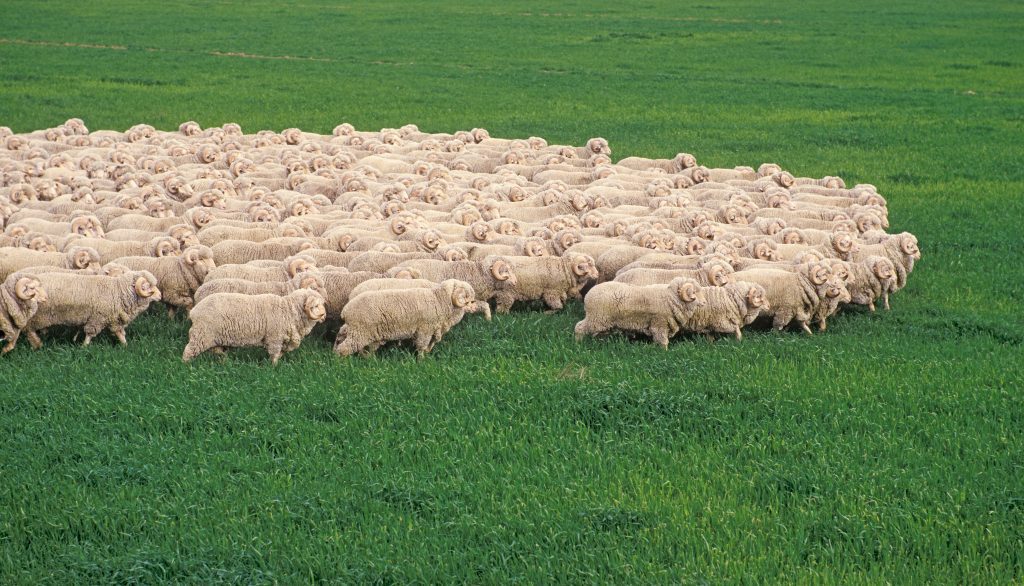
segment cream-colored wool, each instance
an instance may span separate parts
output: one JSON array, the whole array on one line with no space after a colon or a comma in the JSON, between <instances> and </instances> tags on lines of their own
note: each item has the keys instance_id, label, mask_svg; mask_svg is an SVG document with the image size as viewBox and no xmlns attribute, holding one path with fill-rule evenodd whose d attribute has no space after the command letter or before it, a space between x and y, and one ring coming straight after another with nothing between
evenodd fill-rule
<instances>
[{"instance_id":1,"label":"cream-colored wool","mask_svg":"<svg viewBox=\"0 0 1024 586\"><path fill-rule=\"evenodd\" d=\"M396 267L408 267L418 270L421 278L439 282L450 279L460 280L470 283L476 293L478 299L488 301L496 297L499 292L517 285L518 279L507 257L497 256L480 261L457 261L453 262L427 259L413 260L401 263Z\"/></svg>"},{"instance_id":2,"label":"cream-colored wool","mask_svg":"<svg viewBox=\"0 0 1024 586\"><path fill-rule=\"evenodd\" d=\"M74 246L63 252L41 252L24 248L0 248L0 278L6 279L10 274L29 267L42 266L52 266L71 269L96 269L100 263L100 254L93 248Z\"/></svg>"},{"instance_id":3,"label":"cream-colored wool","mask_svg":"<svg viewBox=\"0 0 1024 586\"><path fill-rule=\"evenodd\" d=\"M213 293L240 293L249 295L268 294L285 295L302 288L313 290L324 296L328 295L324 287L323 278L317 273L308 272L298 274L290 280L285 282L275 281L255 282L242 279L217 279L206 282L197 289L194 298L195 304Z\"/></svg>"},{"instance_id":4,"label":"cream-colored wool","mask_svg":"<svg viewBox=\"0 0 1024 586\"><path fill-rule=\"evenodd\" d=\"M195 246L187 249L179 256L172 256L159 258L140 256L123 257L118 259L117 263L136 271L148 271L156 276L163 297L162 301L173 309L178 307L190 310L193 304L193 296L210 271L216 267L211 250L204 246Z\"/></svg>"},{"instance_id":5,"label":"cream-colored wool","mask_svg":"<svg viewBox=\"0 0 1024 586\"><path fill-rule=\"evenodd\" d=\"M762 312L770 309L763 286L753 283L740 281L717 287L705 287L701 290L707 301L705 305L699 306L682 326L683 330L709 335L713 333L734 334L737 340L742 340L742 327L753 322Z\"/></svg>"},{"instance_id":6,"label":"cream-colored wool","mask_svg":"<svg viewBox=\"0 0 1024 586\"><path fill-rule=\"evenodd\" d=\"M667 269L639 268L621 271L615 276L614 281L640 286L667 284L676 278L684 277L693 279L703 287L721 287L734 281L732 276L734 269L728 262L718 259L713 259L699 268L691 269Z\"/></svg>"},{"instance_id":7,"label":"cream-colored wool","mask_svg":"<svg viewBox=\"0 0 1024 586\"><path fill-rule=\"evenodd\" d=\"M100 263L106 264L125 256L151 256L155 257L176 256L181 253L180 245L177 240L169 236L158 236L146 241L113 241L96 238L81 238L74 241L74 246L84 246L92 248L98 251L100 256Z\"/></svg>"},{"instance_id":8,"label":"cream-colored wool","mask_svg":"<svg viewBox=\"0 0 1024 586\"><path fill-rule=\"evenodd\" d=\"M551 313L562 309L567 299L579 298L581 289L598 278L598 273L594 259L590 256L571 252L562 257L503 257L511 265L511 269L516 278L516 284L504 287L495 294L496 312L507 313L515 302L543 300ZM488 257L482 262L487 265L502 257Z\"/></svg>"}]
</instances>

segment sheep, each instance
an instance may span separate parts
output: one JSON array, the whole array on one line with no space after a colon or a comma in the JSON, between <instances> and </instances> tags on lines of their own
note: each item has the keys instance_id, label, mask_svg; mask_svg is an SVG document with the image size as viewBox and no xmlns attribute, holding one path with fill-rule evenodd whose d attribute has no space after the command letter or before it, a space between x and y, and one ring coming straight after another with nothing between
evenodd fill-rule
<instances>
[{"instance_id":1,"label":"sheep","mask_svg":"<svg viewBox=\"0 0 1024 586\"><path fill-rule=\"evenodd\" d=\"M110 241L105 239L83 238L76 239L73 243L77 246L86 246L96 249L100 256L100 262L104 264L115 261L120 257L129 256L151 256L156 257L175 256L179 255L181 251L179 242L171 236L158 236L146 241Z\"/></svg>"},{"instance_id":2,"label":"sheep","mask_svg":"<svg viewBox=\"0 0 1024 586\"><path fill-rule=\"evenodd\" d=\"M734 270L732 266L724 260L715 258L695 269L668 269L638 268L620 271L615 277L614 281L640 286L666 284L679 277L692 278L703 287L722 287L734 281L733 276ZM684 257L675 257L681 259Z\"/></svg>"},{"instance_id":3,"label":"sheep","mask_svg":"<svg viewBox=\"0 0 1024 586\"><path fill-rule=\"evenodd\" d=\"M188 313L192 324L189 331L189 341L182 354L182 361L186 363L208 350L223 355L224 348L255 346L265 348L271 360L272 365L276 365L283 354L296 349L317 323L323 322L327 315L324 299L318 292L307 289L298 289L284 296L271 294L249 295L237 293L215 293L208 296L194 306Z\"/></svg>"},{"instance_id":4,"label":"sheep","mask_svg":"<svg viewBox=\"0 0 1024 586\"><path fill-rule=\"evenodd\" d=\"M71 269L96 269L100 263L100 254L93 248L74 246L63 252L42 252L21 248L0 248L0 278L5 279L12 273L29 267L44 266L52 266Z\"/></svg>"},{"instance_id":5,"label":"sheep","mask_svg":"<svg viewBox=\"0 0 1024 586\"><path fill-rule=\"evenodd\" d=\"M584 297L585 318L575 325L574 332L577 342L587 335L597 336L613 329L652 336L653 340L667 350L669 339L677 334L684 324L690 320L697 308L706 305L707 299L699 284L691 279L676 278L667 285L640 287L622 283L608 282L597 284Z\"/></svg>"},{"instance_id":6,"label":"sheep","mask_svg":"<svg viewBox=\"0 0 1024 586\"><path fill-rule=\"evenodd\" d=\"M448 279L455 279L468 282L481 300L488 301L496 297L499 292L517 285L518 279L507 257L493 256L481 261L457 261L451 262L426 259L408 261L401 263L396 267L408 267L418 270L422 278L438 282Z\"/></svg>"},{"instance_id":7,"label":"sheep","mask_svg":"<svg viewBox=\"0 0 1024 586\"><path fill-rule=\"evenodd\" d=\"M892 262L896 272L896 285L894 292L903 289L906 285L908 274L913 271L916 261L922 257L917 238L909 232L904 232L899 234L893 235L879 244L866 245L860 246L852 255L852 261L862 261L871 256L884 256Z\"/></svg>"},{"instance_id":8,"label":"sheep","mask_svg":"<svg viewBox=\"0 0 1024 586\"><path fill-rule=\"evenodd\" d=\"M173 318L175 308L191 309L195 292L203 282L209 272L216 267L210 248L203 246L194 246L183 251L182 255L158 258L141 256L121 257L117 262L132 270L148 271L157 277L164 303L169 306L168 315Z\"/></svg>"},{"instance_id":9,"label":"sheep","mask_svg":"<svg viewBox=\"0 0 1024 586\"><path fill-rule=\"evenodd\" d=\"M241 264L255 260L282 260L288 257L316 247L312 241L304 238L291 238L284 242L273 241L253 242L238 240L228 240L222 241L210 247L216 265Z\"/></svg>"},{"instance_id":10,"label":"sheep","mask_svg":"<svg viewBox=\"0 0 1024 586\"><path fill-rule=\"evenodd\" d=\"M332 320L340 319L342 310L351 298L353 289L368 280L381 278L385 276L382 272L362 271L340 272L332 270L325 270L319 274L325 293L324 297L326 305L328 318ZM398 280L408 280L406 279L394 279Z\"/></svg>"},{"instance_id":11,"label":"sheep","mask_svg":"<svg viewBox=\"0 0 1024 586\"><path fill-rule=\"evenodd\" d=\"M889 295L897 290L897 273L894 264L886 257L874 255L866 257L863 261L848 262L849 275L845 281L853 304L868 306L870 311L875 312L875 302L879 297L883 299L885 309L890 311Z\"/></svg>"},{"instance_id":12,"label":"sheep","mask_svg":"<svg viewBox=\"0 0 1024 586\"><path fill-rule=\"evenodd\" d=\"M717 287L703 287L701 291L707 300L705 305L697 307L693 314L682 325L682 329L709 336L713 333L734 334L738 342L742 339L742 327L753 322L762 312L771 309L763 286L753 283L740 281Z\"/></svg>"},{"instance_id":13,"label":"sheep","mask_svg":"<svg viewBox=\"0 0 1024 586\"><path fill-rule=\"evenodd\" d=\"M33 349L40 349L43 344L38 331L58 325L82 327L85 335L82 345L89 345L92 339L105 329L114 334L122 346L127 344L125 328L153 302L161 300L161 292L157 285L157 280L152 273L142 270L128 272L116 277L93 275L54 273L38 275L38 279L47 292L47 300L24 326L23 331Z\"/></svg>"},{"instance_id":14,"label":"sheep","mask_svg":"<svg viewBox=\"0 0 1024 586\"><path fill-rule=\"evenodd\" d=\"M194 296L194 302L197 303L211 294L224 292L241 293L249 295L268 294L285 295L301 288L311 289L326 297L322 276L308 272L298 274L290 280L285 282L274 281L258 282L241 279L217 279L206 282L198 288Z\"/></svg>"},{"instance_id":15,"label":"sheep","mask_svg":"<svg viewBox=\"0 0 1024 586\"><path fill-rule=\"evenodd\" d=\"M40 303L47 303L47 294L38 277L31 273L22 271L9 276L0 286L0 330L3 334L6 342L0 353L5 354L13 350L22 330L33 316L37 313Z\"/></svg>"},{"instance_id":16,"label":"sheep","mask_svg":"<svg viewBox=\"0 0 1024 586\"><path fill-rule=\"evenodd\" d=\"M349 356L358 352L364 355L371 354L384 343L392 341L413 340L418 357L422 357L431 350L444 334L461 321L466 312L483 311L476 300L476 293L469 283L453 279L447 279L429 289L423 288L366 292L351 299L342 312L343 325L340 329L333 349L340 357Z\"/></svg>"},{"instance_id":17,"label":"sheep","mask_svg":"<svg viewBox=\"0 0 1024 586\"><path fill-rule=\"evenodd\" d=\"M270 266L257 265L256 261L240 265L226 265L218 266L208 272L205 281L210 281L224 279L240 279L252 281L272 281L283 282L291 279L298 274L317 271L317 265L312 258L304 254L300 254L287 258L283 261L266 261Z\"/></svg>"},{"instance_id":18,"label":"sheep","mask_svg":"<svg viewBox=\"0 0 1024 586\"><path fill-rule=\"evenodd\" d=\"M793 272L775 269L756 269L737 271L733 277L738 281L752 282L764 287L769 308L763 312L772 317L772 327L781 330L795 320L806 333L811 334L809 324L815 316L820 304L827 302L826 295L839 296L841 292L835 289L834 280L830 286L831 269L822 263L808 263L798 267L797 271Z\"/></svg>"},{"instance_id":19,"label":"sheep","mask_svg":"<svg viewBox=\"0 0 1024 586\"><path fill-rule=\"evenodd\" d=\"M429 289L435 287L437 283L429 280L416 278L376 278L364 281L354 288L351 292L350 298L353 299L363 293L370 291L398 290L402 289L425 288ZM491 321L492 317L489 305L485 301L479 304L479 311L482 312L486 321Z\"/></svg>"},{"instance_id":20,"label":"sheep","mask_svg":"<svg viewBox=\"0 0 1024 586\"><path fill-rule=\"evenodd\" d=\"M594 260L591 256L577 253L569 253L563 257L505 257L510 264L517 281L515 285L505 287L495 294L497 313L508 313L516 301L543 300L548 308L548 314L562 309L566 299L579 297L581 289L599 276ZM489 257L483 260L485 264L502 257Z\"/></svg>"}]
</instances>

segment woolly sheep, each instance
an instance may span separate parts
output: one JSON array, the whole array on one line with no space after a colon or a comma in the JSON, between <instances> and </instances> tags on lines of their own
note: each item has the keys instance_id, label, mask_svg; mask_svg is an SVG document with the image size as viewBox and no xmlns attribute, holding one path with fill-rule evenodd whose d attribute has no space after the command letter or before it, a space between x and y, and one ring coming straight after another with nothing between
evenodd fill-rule
<instances>
[{"instance_id":1,"label":"woolly sheep","mask_svg":"<svg viewBox=\"0 0 1024 586\"><path fill-rule=\"evenodd\" d=\"M193 296L210 271L216 267L211 250L204 246L194 246L187 249L179 256L157 258L140 256L122 257L117 262L132 270L141 271L148 271L157 277L164 303L169 306L169 315L173 316L174 308L190 309L193 305Z\"/></svg>"},{"instance_id":2,"label":"woolly sheep","mask_svg":"<svg viewBox=\"0 0 1024 586\"><path fill-rule=\"evenodd\" d=\"M666 285L639 287L623 283L607 282L596 285L588 292L584 300L586 317L575 325L574 331L577 342L587 335L597 336L611 330L616 330L647 335L667 350L669 341L692 317L697 308L706 304L707 300L699 284L690 279L678 278Z\"/></svg>"},{"instance_id":3,"label":"woolly sheep","mask_svg":"<svg viewBox=\"0 0 1024 586\"><path fill-rule=\"evenodd\" d=\"M44 266L52 266L71 269L96 269L100 263L100 254L93 248L73 246L64 252L55 253L35 251L23 248L0 248L0 278L6 279L10 274L29 267Z\"/></svg>"},{"instance_id":4,"label":"woolly sheep","mask_svg":"<svg viewBox=\"0 0 1024 586\"><path fill-rule=\"evenodd\" d=\"M182 354L182 361L187 363L200 354L209 350L222 355L225 348L255 346L265 348L274 366L283 354L296 349L317 323L324 321L327 315L324 299L319 293L308 289L298 289L284 296L271 294L249 295L234 293L217 293L209 295L190 310L189 317L192 323L189 333L189 341Z\"/></svg>"},{"instance_id":5,"label":"woolly sheep","mask_svg":"<svg viewBox=\"0 0 1024 586\"><path fill-rule=\"evenodd\" d=\"M518 279L507 257L496 256L480 261L460 261L450 262L426 259L407 261L396 266L417 269L422 278L437 282L453 279L469 282L479 299L487 301L496 297L498 293L518 285Z\"/></svg>"},{"instance_id":6,"label":"woolly sheep","mask_svg":"<svg viewBox=\"0 0 1024 586\"><path fill-rule=\"evenodd\" d=\"M723 286L705 287L701 290L707 301L705 305L699 306L681 327L688 331L709 335L713 333L734 334L737 340L742 340L742 327L753 322L762 311L768 311L770 307L765 290L761 285L742 281L728 283Z\"/></svg>"},{"instance_id":7,"label":"woolly sheep","mask_svg":"<svg viewBox=\"0 0 1024 586\"><path fill-rule=\"evenodd\" d=\"M341 314L344 324L339 331L333 350L340 356L348 356L356 353L371 354L384 343L392 341L413 340L419 358L430 351L446 332L461 321L467 311L480 311L475 292L469 283L449 278L429 289L420 288L399 290L371 291L352 298Z\"/></svg>"},{"instance_id":8,"label":"woolly sheep","mask_svg":"<svg viewBox=\"0 0 1024 586\"><path fill-rule=\"evenodd\" d=\"M47 294L38 277L28 272L21 272L10 275L0 286L0 329L6 342L0 354L6 354L14 349L17 341L22 330L33 316L38 312L39 304L47 302Z\"/></svg>"},{"instance_id":9,"label":"woolly sheep","mask_svg":"<svg viewBox=\"0 0 1024 586\"><path fill-rule=\"evenodd\" d=\"M38 279L47 292L47 300L24 326L23 331L34 349L40 348L43 344L38 331L59 325L83 328L85 337L82 345L88 345L94 337L105 329L114 334L122 345L127 345L125 328L153 302L161 300L161 292L157 286L157 280L152 273L144 270L128 272L116 277L93 275L54 273L38 275Z\"/></svg>"},{"instance_id":10,"label":"woolly sheep","mask_svg":"<svg viewBox=\"0 0 1024 586\"><path fill-rule=\"evenodd\" d=\"M290 280L285 282L274 281L258 282L241 279L217 279L206 282L197 289L193 302L198 303L204 298L215 293L240 293L250 295L267 294L286 295L296 290L304 288L315 291L326 297L327 294L325 290L322 277L318 274L306 272L298 274Z\"/></svg>"},{"instance_id":11,"label":"woolly sheep","mask_svg":"<svg viewBox=\"0 0 1024 586\"><path fill-rule=\"evenodd\" d=\"M544 300L549 313L561 310L566 299L579 297L581 289L599 276L592 256L575 253L569 253L563 257L504 257L511 265L512 271L516 277L516 283L502 288L495 296L497 313L507 313L516 301ZM493 262L497 257L484 258L484 265Z\"/></svg>"}]
</instances>

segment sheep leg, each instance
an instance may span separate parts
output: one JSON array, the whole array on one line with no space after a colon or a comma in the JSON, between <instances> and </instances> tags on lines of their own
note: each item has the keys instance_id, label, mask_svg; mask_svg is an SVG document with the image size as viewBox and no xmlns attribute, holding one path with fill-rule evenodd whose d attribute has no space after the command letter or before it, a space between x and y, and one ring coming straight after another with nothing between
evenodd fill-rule
<instances>
[{"instance_id":1,"label":"sheep leg","mask_svg":"<svg viewBox=\"0 0 1024 586\"><path fill-rule=\"evenodd\" d=\"M741 329L738 325L735 330L735 334L737 342L738 341L742 341L742 333Z\"/></svg>"},{"instance_id":2,"label":"sheep leg","mask_svg":"<svg viewBox=\"0 0 1024 586\"><path fill-rule=\"evenodd\" d=\"M827 323L826 318L822 317L819 321L819 331L823 332L826 331L827 327Z\"/></svg>"},{"instance_id":3,"label":"sheep leg","mask_svg":"<svg viewBox=\"0 0 1024 586\"><path fill-rule=\"evenodd\" d=\"M665 329L659 328L652 328L650 333L654 341L660 345L667 351L669 343L669 338L668 333Z\"/></svg>"},{"instance_id":4,"label":"sheep leg","mask_svg":"<svg viewBox=\"0 0 1024 586\"><path fill-rule=\"evenodd\" d=\"M269 342L266 349L271 360L272 365L275 367L282 355L282 343L279 341L275 341L273 342Z\"/></svg>"},{"instance_id":5,"label":"sheep leg","mask_svg":"<svg viewBox=\"0 0 1024 586\"><path fill-rule=\"evenodd\" d=\"M887 311L891 310L890 304L889 301L889 296L887 292L884 296L884 307Z\"/></svg>"},{"instance_id":6,"label":"sheep leg","mask_svg":"<svg viewBox=\"0 0 1024 586\"><path fill-rule=\"evenodd\" d=\"M876 311L876 308L873 300L868 302L869 311L874 312Z\"/></svg>"},{"instance_id":7,"label":"sheep leg","mask_svg":"<svg viewBox=\"0 0 1024 586\"><path fill-rule=\"evenodd\" d=\"M20 334L20 330L16 330L13 334L5 334L7 341L2 350L0 350L0 355L6 354L14 349L17 341Z\"/></svg>"},{"instance_id":8,"label":"sheep leg","mask_svg":"<svg viewBox=\"0 0 1024 586\"><path fill-rule=\"evenodd\" d=\"M556 312L564 307L563 302L559 294L551 293L545 293L542 297L544 301L548 306L550 308L545 313L551 314Z\"/></svg>"},{"instance_id":9,"label":"sheep leg","mask_svg":"<svg viewBox=\"0 0 1024 586\"><path fill-rule=\"evenodd\" d=\"M116 337L121 345L127 345L125 328L122 326L111 326L109 329Z\"/></svg>"},{"instance_id":10,"label":"sheep leg","mask_svg":"<svg viewBox=\"0 0 1024 586\"><path fill-rule=\"evenodd\" d=\"M414 341L417 352L417 358L423 358L424 354L430 351L432 347L431 341L434 332L423 330L417 332Z\"/></svg>"},{"instance_id":11,"label":"sheep leg","mask_svg":"<svg viewBox=\"0 0 1024 586\"><path fill-rule=\"evenodd\" d=\"M174 320L176 311L175 312L175 307L169 305L167 311L167 315L169 320Z\"/></svg>"},{"instance_id":12,"label":"sheep leg","mask_svg":"<svg viewBox=\"0 0 1024 586\"><path fill-rule=\"evenodd\" d=\"M212 347L211 345L195 336L190 336L190 340L184 350L182 357L182 361L187 363L194 358Z\"/></svg>"},{"instance_id":13,"label":"sheep leg","mask_svg":"<svg viewBox=\"0 0 1024 586\"><path fill-rule=\"evenodd\" d=\"M35 350L37 350L41 348L43 344L41 339L36 331L26 331L26 336L29 341L31 347Z\"/></svg>"}]
</instances>

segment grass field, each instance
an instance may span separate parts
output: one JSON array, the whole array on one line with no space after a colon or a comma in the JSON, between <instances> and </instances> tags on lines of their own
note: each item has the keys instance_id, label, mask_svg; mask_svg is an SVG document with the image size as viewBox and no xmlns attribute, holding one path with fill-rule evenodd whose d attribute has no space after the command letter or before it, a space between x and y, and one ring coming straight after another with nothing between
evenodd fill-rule
<instances>
[{"instance_id":1,"label":"grass field","mask_svg":"<svg viewBox=\"0 0 1024 586\"><path fill-rule=\"evenodd\" d=\"M22 133L81 116L92 130L145 122L167 130L190 118L205 126L236 121L247 131L293 127L325 133L344 120L368 130L414 122L430 132L485 126L494 137L544 136L552 142L581 144L594 135L609 139L614 155L671 156L684 149L710 167L775 161L797 174L875 183L888 200L893 229L917 234L924 257L887 314L845 310L823 335L752 332L741 342L681 338L667 351L621 338L573 343L572 326L583 314L578 302L554 317L527 310L458 326L424 361L399 348L370 359L337 359L326 331L271 368L260 350L180 364L188 326L152 312L133 325L126 350L105 336L86 349L60 337L36 353L25 346L0 360L0 583L303 582L643 582L1007 583L1024 581L1024 319L1022 315L1024 187L1024 5L1013 2L828 2L777 7L720 0L686 6L665 0L605 8L594 2L473 3L471 14L431 2L340 4L329 2L3 2L0 35L0 123Z\"/></svg>"}]
</instances>

